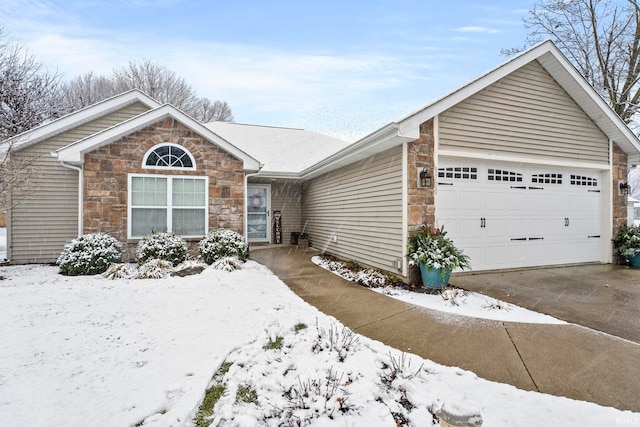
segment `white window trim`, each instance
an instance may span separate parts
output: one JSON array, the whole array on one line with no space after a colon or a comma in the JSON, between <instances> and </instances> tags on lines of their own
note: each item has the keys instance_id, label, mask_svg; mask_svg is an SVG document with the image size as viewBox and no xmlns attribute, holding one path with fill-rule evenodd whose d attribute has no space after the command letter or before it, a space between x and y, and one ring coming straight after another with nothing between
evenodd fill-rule
<instances>
[{"instance_id":1,"label":"white window trim","mask_svg":"<svg viewBox=\"0 0 640 427\"><path fill-rule=\"evenodd\" d=\"M142 161L142 168L145 169L168 170L196 170L196 163L194 158L190 151L183 146L177 144L171 143L161 143L155 145L148 150L145 154ZM157 149L165 146L176 147L184 151L189 157L192 163L192 167L184 167L162 166L150 166L146 165L149 155Z\"/></svg>"},{"instance_id":2,"label":"white window trim","mask_svg":"<svg viewBox=\"0 0 640 427\"><path fill-rule=\"evenodd\" d=\"M167 231L172 232L172 218L173 210L171 194L172 195L173 179L200 179L205 181L205 226L203 235L182 235L183 238L202 238L209 232L209 176L175 175L145 174L128 174L127 199L127 239L132 240L140 239L144 236L133 236L131 232L132 230L132 209L133 209L131 197L132 179L140 177L147 178L162 178L167 179L167 206L164 207L167 209Z\"/></svg>"}]
</instances>

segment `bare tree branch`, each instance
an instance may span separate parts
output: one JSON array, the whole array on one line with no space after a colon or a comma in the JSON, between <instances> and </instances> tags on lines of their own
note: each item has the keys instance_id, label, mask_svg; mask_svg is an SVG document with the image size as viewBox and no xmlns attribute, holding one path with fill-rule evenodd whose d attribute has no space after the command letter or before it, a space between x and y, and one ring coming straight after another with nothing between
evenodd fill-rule
<instances>
[{"instance_id":1,"label":"bare tree branch","mask_svg":"<svg viewBox=\"0 0 640 427\"><path fill-rule=\"evenodd\" d=\"M0 27L0 91L0 140L4 140L34 127L48 120L59 117L63 113L64 109L60 100L60 74L48 72L37 59L24 50L22 46L3 40L4 35Z\"/></svg>"},{"instance_id":2,"label":"bare tree branch","mask_svg":"<svg viewBox=\"0 0 640 427\"><path fill-rule=\"evenodd\" d=\"M200 98L197 103L194 110L194 117L198 117L203 123L214 121L224 121L231 122L233 121L233 117L230 106L226 102L216 101L213 103L207 98Z\"/></svg>"},{"instance_id":3,"label":"bare tree branch","mask_svg":"<svg viewBox=\"0 0 640 427\"><path fill-rule=\"evenodd\" d=\"M184 79L168 68L146 58L140 62L130 62L127 66L114 70L111 76L98 76L91 72L78 77L64 86L65 99L74 110L80 109L110 97L131 89L139 89L162 103L169 103L198 120L204 122L217 120L226 121L232 121L233 117L230 106L225 102L219 101L212 102L206 98L198 98L194 90Z\"/></svg>"},{"instance_id":4,"label":"bare tree branch","mask_svg":"<svg viewBox=\"0 0 640 427\"><path fill-rule=\"evenodd\" d=\"M65 110L61 101L60 77L59 73L50 73L36 58L32 56L20 45L9 42L0 27L0 211L8 210L30 194L37 156L14 154L14 148L18 139L12 138L49 120L54 119L64 114Z\"/></svg>"},{"instance_id":5,"label":"bare tree branch","mask_svg":"<svg viewBox=\"0 0 640 427\"><path fill-rule=\"evenodd\" d=\"M625 122L631 122L639 107L640 93L640 8L636 0L544 0L538 2L524 19L525 25L530 31L527 41L528 47L550 37L589 82L612 107ZM511 55L523 49L502 49L502 54Z\"/></svg>"}]
</instances>

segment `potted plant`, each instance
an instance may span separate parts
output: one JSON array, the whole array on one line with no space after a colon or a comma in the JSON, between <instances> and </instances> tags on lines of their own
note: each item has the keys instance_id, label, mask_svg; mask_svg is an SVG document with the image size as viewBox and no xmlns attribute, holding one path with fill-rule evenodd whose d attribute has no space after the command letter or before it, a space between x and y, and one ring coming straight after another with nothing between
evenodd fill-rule
<instances>
[{"instance_id":1,"label":"potted plant","mask_svg":"<svg viewBox=\"0 0 640 427\"><path fill-rule=\"evenodd\" d=\"M422 226L422 228L412 235L408 245L408 250L407 257L409 261L409 265L414 265L419 266L421 273L423 285L430 289L442 289L448 285L449 277L452 270L459 268L461 269L470 268L469 261L469 257L463 254L446 235L445 227L437 228L433 226Z\"/></svg>"},{"instance_id":2,"label":"potted plant","mask_svg":"<svg viewBox=\"0 0 640 427\"><path fill-rule=\"evenodd\" d=\"M625 224L621 226L619 230L612 239L616 250L623 256L627 258L631 267L640 268L640 226L629 226Z\"/></svg>"}]
</instances>

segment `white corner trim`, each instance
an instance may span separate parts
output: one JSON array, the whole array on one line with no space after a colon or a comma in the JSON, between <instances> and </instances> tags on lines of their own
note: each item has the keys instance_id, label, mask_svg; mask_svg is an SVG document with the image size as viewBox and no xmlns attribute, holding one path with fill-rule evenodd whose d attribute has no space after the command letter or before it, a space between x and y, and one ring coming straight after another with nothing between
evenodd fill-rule
<instances>
[{"instance_id":1,"label":"white corner trim","mask_svg":"<svg viewBox=\"0 0 640 427\"><path fill-rule=\"evenodd\" d=\"M403 208L402 213L402 264L402 275L407 278L408 270L408 262L405 254L408 243L408 208L409 210L408 201L408 146L409 142L404 142L402 145L402 183L403 181L402 204Z\"/></svg>"}]
</instances>

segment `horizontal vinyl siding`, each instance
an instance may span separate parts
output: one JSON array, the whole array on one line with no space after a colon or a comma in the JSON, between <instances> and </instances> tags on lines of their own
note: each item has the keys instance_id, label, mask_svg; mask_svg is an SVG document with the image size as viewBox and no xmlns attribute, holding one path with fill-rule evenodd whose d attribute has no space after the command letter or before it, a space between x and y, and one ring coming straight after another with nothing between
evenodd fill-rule
<instances>
[{"instance_id":1,"label":"horizontal vinyl siding","mask_svg":"<svg viewBox=\"0 0 640 427\"><path fill-rule=\"evenodd\" d=\"M21 201L12 209L10 219L10 255L12 263L51 263L56 261L66 242L78 236L78 172L61 166L57 160L52 157L50 153L66 145L139 114L149 109L142 104L137 103L78 127L19 151L13 156L26 156L35 159L33 179L30 185L32 188L30 197Z\"/></svg>"},{"instance_id":2,"label":"horizontal vinyl siding","mask_svg":"<svg viewBox=\"0 0 640 427\"><path fill-rule=\"evenodd\" d=\"M608 139L560 86L552 78L536 60L441 114L439 120L439 148L443 150L462 151L514 156L604 163L608 162Z\"/></svg>"},{"instance_id":3,"label":"horizontal vinyl siding","mask_svg":"<svg viewBox=\"0 0 640 427\"><path fill-rule=\"evenodd\" d=\"M403 191L402 172L402 147L397 147L364 160L312 180L306 184L303 190L303 231L310 235L312 245L319 250L347 259L351 259L364 264L391 271L396 271L394 266L397 259L402 257L402 223L403 213L402 195ZM331 241L334 235L338 238L337 244Z\"/></svg>"},{"instance_id":4,"label":"horizontal vinyl siding","mask_svg":"<svg viewBox=\"0 0 640 427\"><path fill-rule=\"evenodd\" d=\"M51 138L54 144L59 145L56 149L60 148L110 127L136 116L149 110L147 106L139 102L128 106L85 124L84 124Z\"/></svg>"},{"instance_id":5,"label":"horizontal vinyl siding","mask_svg":"<svg viewBox=\"0 0 640 427\"><path fill-rule=\"evenodd\" d=\"M300 232L302 228L301 197L301 185L298 183L274 182L271 185L271 207L272 211L281 211L282 219L281 218L282 230L282 244L290 244L291 232Z\"/></svg>"},{"instance_id":6,"label":"horizontal vinyl siding","mask_svg":"<svg viewBox=\"0 0 640 427\"><path fill-rule=\"evenodd\" d=\"M19 152L19 156L37 156L37 170L30 185L32 188L30 197L20 202L11 212L11 263L48 263L55 262L66 241L77 236L78 232L78 172L61 166L49 153L59 147L50 141L45 141L34 146Z\"/></svg>"}]
</instances>

